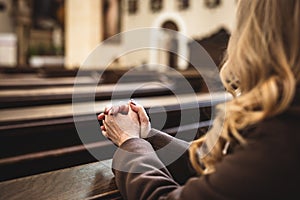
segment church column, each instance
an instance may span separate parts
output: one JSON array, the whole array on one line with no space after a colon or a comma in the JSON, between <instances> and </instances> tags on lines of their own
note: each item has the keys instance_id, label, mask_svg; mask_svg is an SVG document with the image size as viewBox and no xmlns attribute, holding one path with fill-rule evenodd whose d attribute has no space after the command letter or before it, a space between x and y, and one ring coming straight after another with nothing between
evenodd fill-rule
<instances>
[{"instance_id":1,"label":"church column","mask_svg":"<svg viewBox=\"0 0 300 200\"><path fill-rule=\"evenodd\" d=\"M66 8L65 34L65 66L68 68L74 68L78 67L82 64L89 54L102 40L102 4L102 0L84 0L86 1L78 0L66 0L65 4Z\"/></svg>"}]
</instances>

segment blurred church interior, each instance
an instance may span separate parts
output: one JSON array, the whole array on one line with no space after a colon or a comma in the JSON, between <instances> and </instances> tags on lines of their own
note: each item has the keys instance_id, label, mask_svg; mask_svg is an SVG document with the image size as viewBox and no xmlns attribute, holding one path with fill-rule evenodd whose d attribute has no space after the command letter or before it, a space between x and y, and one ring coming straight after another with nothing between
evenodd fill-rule
<instances>
[{"instance_id":1,"label":"blurred church interior","mask_svg":"<svg viewBox=\"0 0 300 200\"><path fill-rule=\"evenodd\" d=\"M37 198L48 199L120 199L119 194L113 181L113 175L109 167L115 146L101 135L100 130L86 132L84 141L78 131L83 129L88 130L95 125L96 115L103 111L104 106L114 101L134 98L149 110L153 126L175 136L184 137L191 132L195 132L194 139L205 133L210 126L213 106L224 99L224 93L212 90L203 77L212 72L220 69L234 23L236 0L51 0L0 0L0 159L0 199L15 199L17 194L27 195L31 199ZM183 113L189 113L196 109L199 113L196 121L191 121L181 124L180 117ZM211 62L202 61L197 51L191 47L196 43L204 48ZM45 190L45 184L52 189L51 194ZM207 71L201 73L202 64ZM74 104L81 108L75 112ZM178 133L179 127L183 127L182 132ZM77 185L67 183L77 181ZM196 67L192 60L198 61ZM151 33L143 35L143 31ZM196 105L196 107L180 105ZM182 97L183 101L175 100Z\"/></svg>"}]
</instances>

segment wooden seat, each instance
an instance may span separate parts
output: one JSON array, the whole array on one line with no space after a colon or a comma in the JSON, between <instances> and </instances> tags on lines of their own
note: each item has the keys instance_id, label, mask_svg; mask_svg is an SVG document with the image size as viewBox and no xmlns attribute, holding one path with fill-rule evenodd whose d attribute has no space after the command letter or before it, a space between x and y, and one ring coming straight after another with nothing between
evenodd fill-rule
<instances>
[{"instance_id":1,"label":"wooden seat","mask_svg":"<svg viewBox=\"0 0 300 200\"><path fill-rule=\"evenodd\" d=\"M52 200L56 199L63 200L76 200L109 199L121 199L120 193L118 191L114 181L114 176L111 170L111 160L103 160L105 161L95 162L88 164L49 172L11 180L2 182L0 182L0 189L1 199L9 200L20 199L43 199Z\"/></svg>"}]
</instances>

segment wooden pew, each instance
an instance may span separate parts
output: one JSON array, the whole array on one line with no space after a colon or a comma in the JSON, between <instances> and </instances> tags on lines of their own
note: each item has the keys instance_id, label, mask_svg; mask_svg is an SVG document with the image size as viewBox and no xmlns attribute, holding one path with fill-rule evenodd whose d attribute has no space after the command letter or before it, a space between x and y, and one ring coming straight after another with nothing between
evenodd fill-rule
<instances>
[{"instance_id":1,"label":"wooden pew","mask_svg":"<svg viewBox=\"0 0 300 200\"><path fill-rule=\"evenodd\" d=\"M126 73L127 81L136 82L144 82L159 81L162 74L154 71L143 71L133 70L127 73L126 70L89 70L81 71L77 76L77 71L72 70L72 76L69 75L63 76L64 72L69 70L64 69L55 70L55 73L50 70L50 76L49 71L41 73L4 73L0 71L0 89L24 89L43 88L52 87L69 86L73 86L76 78L76 83L81 85L110 84L115 83Z\"/></svg>"},{"instance_id":2,"label":"wooden pew","mask_svg":"<svg viewBox=\"0 0 300 200\"><path fill-rule=\"evenodd\" d=\"M73 112L71 103L64 105L42 106L30 108L4 109L0 110L0 144L3 151L0 152L0 180L5 180L68 167L95 161L94 157L90 155L86 148L102 153L102 159L107 159L112 157L115 147L99 133L95 138L95 135L89 135L94 139L84 146L78 136L73 119ZM196 108L189 106L194 100L189 93L181 96L183 108L178 105L177 96L139 98L135 99L148 109L153 107L151 115L153 119L152 124L156 129L155 118L166 111L168 119L163 129L167 130L171 134L176 134L176 129L180 122L180 115L185 114L192 117L189 113ZM209 126L201 123L208 123L209 117L210 107L223 101L227 93L213 94L215 95L203 94L197 94L198 109L200 109L200 124L181 124L181 126L191 126L193 130ZM97 115L110 101L98 101L94 113L84 110L80 114L81 125L88 128ZM83 107L91 107L86 103L79 103ZM159 106L163 106L165 110L154 110ZM88 135L92 133L85 133Z\"/></svg>"},{"instance_id":3,"label":"wooden pew","mask_svg":"<svg viewBox=\"0 0 300 200\"><path fill-rule=\"evenodd\" d=\"M25 199L43 199L52 200L56 199L63 200L82 200L111 199L117 200L118 199L122 199L118 191L114 181L114 176L111 170L111 160L103 160L105 161L96 162L69 168L63 169L26 177L6 181L0 182L0 191L1 199L10 200Z\"/></svg>"},{"instance_id":4,"label":"wooden pew","mask_svg":"<svg viewBox=\"0 0 300 200\"><path fill-rule=\"evenodd\" d=\"M111 159L100 161L93 161L87 164L41 173L19 178L12 179L0 182L0 193L2 198L9 200L21 198L25 196L30 199L58 199L62 200L75 199L84 199L89 200L102 199L121 200L122 198L116 186L111 168ZM182 132L189 132L193 130L197 130L200 127L206 127L212 124L205 122L197 124L186 125L180 128ZM169 129L163 130L168 133L173 134L177 133L179 127L175 127Z\"/></svg>"},{"instance_id":5,"label":"wooden pew","mask_svg":"<svg viewBox=\"0 0 300 200\"><path fill-rule=\"evenodd\" d=\"M50 87L73 86L74 84L74 77L63 77L47 78L39 77L36 75L16 74L18 75L2 75L4 74L0 75L0 89L3 90L9 90L24 89L45 88ZM78 77L77 82L81 85L90 85L95 84L95 80L91 77L87 76Z\"/></svg>"},{"instance_id":6,"label":"wooden pew","mask_svg":"<svg viewBox=\"0 0 300 200\"><path fill-rule=\"evenodd\" d=\"M90 99L94 93L96 100L106 100L111 99L112 94L114 98L133 98L141 96L158 96L170 94L171 90L174 86L169 84L165 84L160 82L141 82L139 83L123 83L116 86L115 84L102 84L98 86L95 84L94 86L86 85L82 85L74 87L73 85L69 86L52 87L46 88L42 88L26 89L24 92L24 89L2 90L0 94L0 108L8 108L29 106L44 105L67 103L72 103L73 98L74 90L76 91L76 101L80 101L84 102ZM143 85L145 87L138 87Z\"/></svg>"},{"instance_id":7,"label":"wooden pew","mask_svg":"<svg viewBox=\"0 0 300 200\"><path fill-rule=\"evenodd\" d=\"M110 99L113 93L114 98L124 98L130 96L134 98L139 97L168 95L174 93L186 93L186 88L182 88L182 81L187 81L190 85L193 92L207 92L206 86L203 82L201 76L194 70L189 70L182 73L181 77L177 74L173 72L169 72L165 74L160 74L153 71L130 71L123 79L122 75L125 73L122 71L105 72L101 80L96 80L99 74L87 74L83 76L73 77L61 77L51 78L39 77L36 75L16 74L10 75L0 74L0 108L8 108L30 106L45 105L67 103L71 103L73 97L74 83L76 83L76 101L87 101L95 93L95 100L106 100ZM110 73L114 73L113 77L111 77ZM118 80L120 83L116 84Z\"/></svg>"}]
</instances>

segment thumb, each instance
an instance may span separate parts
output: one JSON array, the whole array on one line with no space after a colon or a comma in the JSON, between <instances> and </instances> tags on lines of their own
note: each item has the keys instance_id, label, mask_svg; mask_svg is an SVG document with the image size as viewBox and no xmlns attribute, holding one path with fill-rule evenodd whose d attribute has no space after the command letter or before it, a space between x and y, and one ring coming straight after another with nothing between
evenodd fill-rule
<instances>
[{"instance_id":1,"label":"thumb","mask_svg":"<svg viewBox=\"0 0 300 200\"><path fill-rule=\"evenodd\" d=\"M146 138L148 135L151 129L151 124L148 116L143 106L140 105L132 102L130 104L130 108L135 112L136 112L139 118L139 120L141 127L141 136L142 138Z\"/></svg>"},{"instance_id":2,"label":"thumb","mask_svg":"<svg viewBox=\"0 0 300 200\"><path fill-rule=\"evenodd\" d=\"M132 103L131 101L130 106L130 108L135 112L137 113L141 124L145 124L149 122L150 122L149 118L143 106L139 105L140 104Z\"/></svg>"}]
</instances>

